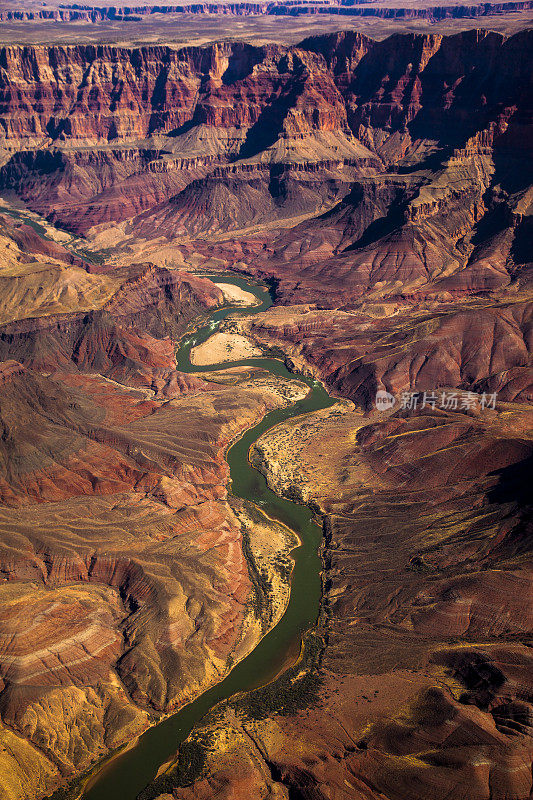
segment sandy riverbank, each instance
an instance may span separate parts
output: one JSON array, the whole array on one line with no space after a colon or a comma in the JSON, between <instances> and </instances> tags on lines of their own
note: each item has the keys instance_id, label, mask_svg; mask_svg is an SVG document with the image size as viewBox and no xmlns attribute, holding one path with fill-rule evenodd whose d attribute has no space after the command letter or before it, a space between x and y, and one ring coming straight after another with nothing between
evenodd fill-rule
<instances>
[{"instance_id":1,"label":"sandy riverbank","mask_svg":"<svg viewBox=\"0 0 533 800\"><path fill-rule=\"evenodd\" d=\"M233 305L237 305L243 307L258 305L260 300L252 293L246 291L235 285L221 282L216 282L215 284L223 293L225 301Z\"/></svg>"},{"instance_id":2,"label":"sandy riverbank","mask_svg":"<svg viewBox=\"0 0 533 800\"><path fill-rule=\"evenodd\" d=\"M201 366L239 360L262 355L261 350L249 339L239 334L217 332L203 343L193 348L190 353L190 360L193 365Z\"/></svg>"}]
</instances>

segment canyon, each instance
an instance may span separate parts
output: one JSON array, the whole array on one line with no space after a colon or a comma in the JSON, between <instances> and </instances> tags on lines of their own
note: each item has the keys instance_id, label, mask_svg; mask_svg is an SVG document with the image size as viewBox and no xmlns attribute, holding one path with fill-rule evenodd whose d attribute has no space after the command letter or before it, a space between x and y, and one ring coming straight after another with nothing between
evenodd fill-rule
<instances>
[{"instance_id":1,"label":"canyon","mask_svg":"<svg viewBox=\"0 0 533 800\"><path fill-rule=\"evenodd\" d=\"M0 680L0 797L15 800L80 794L80 776L152 725L224 679L281 618L289 598L294 533L232 495L226 449L273 409L289 409L310 390L299 374L323 383L336 402L268 429L250 448L249 459L275 493L310 507L322 526L322 597L318 619L274 682L223 700L192 732L140 798L225 800L245 798L380 800L530 800L532 756L531 562L533 135L532 29L509 35L477 28L447 36L436 29L430 33L397 33L379 41L353 29L307 37L295 44L224 40L204 46L165 44L10 44L0 47ZM177 348L228 303L235 310L193 351L191 369L179 368ZM274 305L255 313L249 293L235 288L236 275L269 286ZM112 9L64 6L60 14L113 15L164 13L159 7ZM294 376L273 375L260 362L262 356L283 360ZM264 4L264 15L315 10ZM276 590L259 598L257 575L264 573ZM375 408L377 391L394 398L389 409ZM24 17L58 12L35 7ZM360 4L334 7L355 14Z\"/></svg>"},{"instance_id":2,"label":"canyon","mask_svg":"<svg viewBox=\"0 0 533 800\"><path fill-rule=\"evenodd\" d=\"M300 2L279 2L259 3L247 2L225 3L187 3L180 5L149 5L125 7L77 5L59 5L55 8L31 10L8 9L0 12L0 21L33 21L50 20L62 22L82 21L92 23L109 20L116 21L139 21L144 17L154 15L190 14L194 15L217 14L241 16L258 15L291 16L305 14L332 14L344 16L374 16L380 18L400 18L404 19L421 18L436 21L448 18L475 18L486 15L512 13L531 10L533 6L531 0L510 0L504 2L467 5L453 4L435 7L396 7L391 4L380 8L357 0L312 3L307 0Z\"/></svg>"}]
</instances>

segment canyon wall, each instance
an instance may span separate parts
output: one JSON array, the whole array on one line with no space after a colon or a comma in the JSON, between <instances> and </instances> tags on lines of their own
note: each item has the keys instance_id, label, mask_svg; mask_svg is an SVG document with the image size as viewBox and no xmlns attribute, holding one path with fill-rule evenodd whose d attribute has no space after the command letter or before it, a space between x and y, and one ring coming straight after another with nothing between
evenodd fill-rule
<instances>
[{"instance_id":1,"label":"canyon wall","mask_svg":"<svg viewBox=\"0 0 533 800\"><path fill-rule=\"evenodd\" d=\"M222 382L179 372L174 355L177 340L224 301L219 287L195 273L231 270L268 279L276 302L271 310L233 326L346 399L331 412L261 441L255 459L276 490L310 501L325 519L324 601L317 629L308 635L300 664L271 690L230 709L201 773L185 787L177 772L171 788L180 797L327 797L528 800L531 788L529 652L530 542L522 479L530 457L531 347L533 73L531 30L509 37L475 30L457 35L397 35L379 42L352 31L312 37L292 47L224 42L203 47L81 45L0 47L0 193L1 377L0 500L2 614L0 620L1 789L9 800L36 797L69 780L148 725L148 717L170 710L215 681L258 640L264 621L254 616L253 568L243 555L241 523L227 493L226 445L267 411L285 405L302 387L235 369ZM472 408L398 409L400 395L466 393ZM379 389L397 397L392 414L379 415L374 402ZM479 409L480 397L497 392L494 409ZM276 527L280 549L288 545Z\"/></svg>"},{"instance_id":2,"label":"canyon wall","mask_svg":"<svg viewBox=\"0 0 533 800\"><path fill-rule=\"evenodd\" d=\"M533 5L531 0L511 0L507 2L488 2L471 5L457 5L416 8L375 7L360 0L343 0L339 2L315 3L310 0L288 0L287 2L265 3L236 2L232 3L192 3L184 5L155 5L106 7L72 4L62 4L56 8L33 10L5 10L0 12L0 21L42 21L51 20L63 22L140 21L144 17L156 14L217 14L241 16L269 15L280 16L294 16L316 14L375 17L386 19L426 19L434 21L450 18L475 18L494 14L513 13L531 9Z\"/></svg>"},{"instance_id":3,"label":"canyon wall","mask_svg":"<svg viewBox=\"0 0 533 800\"><path fill-rule=\"evenodd\" d=\"M224 302L222 291L208 279L147 264L106 272L78 256L7 212L0 224L2 307L0 357L0 736L2 740L0 796L11 799L43 797L77 777L110 752L139 734L160 715L185 704L218 680L254 646L285 609L293 539L276 523L246 524L250 541L245 558L241 519L247 509L233 510L228 501L225 449L234 438L268 412L305 393L299 383L237 374L227 386L177 371L174 345L192 323L200 321ZM256 558L267 572L273 570L271 548L287 560L285 579L277 576L278 594L259 598L251 577Z\"/></svg>"}]
</instances>

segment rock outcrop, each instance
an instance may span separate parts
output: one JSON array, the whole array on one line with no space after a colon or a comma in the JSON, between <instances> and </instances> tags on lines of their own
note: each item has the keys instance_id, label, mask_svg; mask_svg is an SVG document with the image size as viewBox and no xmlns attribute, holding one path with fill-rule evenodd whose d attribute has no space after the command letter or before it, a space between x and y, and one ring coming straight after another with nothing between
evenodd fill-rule
<instances>
[{"instance_id":1,"label":"rock outcrop","mask_svg":"<svg viewBox=\"0 0 533 800\"><path fill-rule=\"evenodd\" d=\"M370 411L378 390L386 390L399 398L402 392L435 391L442 387L459 387L476 391L493 387L498 389L502 400L531 401L531 319L532 307L529 301L515 303L484 303L476 308L448 305L446 309L419 306L417 310L391 303L364 304L358 312L325 311L303 306L273 309L257 318L243 322L240 327L266 345L283 347L294 363L301 368L319 376L330 386Z\"/></svg>"},{"instance_id":2,"label":"rock outcrop","mask_svg":"<svg viewBox=\"0 0 533 800\"><path fill-rule=\"evenodd\" d=\"M175 788L173 796L186 800L196 797L224 798L241 795L316 798L334 794L340 798L464 798L527 798L531 790L531 655L523 642L531 632L530 510L524 509L532 451L531 412L513 411L507 404L477 414L441 411L399 412L369 426L364 416L344 401L328 411L272 429L259 440L253 457L275 490L292 497L305 487L307 501L317 503L326 515L324 606L315 637L307 642L308 655L290 677L297 710L282 709L288 686L282 683L278 691L280 710L276 715L276 686L269 692L258 690L250 701L237 702L208 727L207 767L191 788Z\"/></svg>"},{"instance_id":3,"label":"rock outcrop","mask_svg":"<svg viewBox=\"0 0 533 800\"><path fill-rule=\"evenodd\" d=\"M532 8L531 0L509 0L505 2L487 2L477 5L460 5L454 4L423 8L405 7L358 7L362 4L355 0L347 0L313 3L302 0L287 0L283 2L208 2L171 5L114 6L105 7L75 4L60 4L56 7L34 10L7 9L0 12L0 21L32 21L82 22L96 23L104 21L119 21L139 22L145 17L155 14L173 15L186 14L217 14L241 16L270 15L278 16L312 14L330 14L348 16L368 16L389 19L427 19L435 22L450 18L475 18L487 15L521 12Z\"/></svg>"},{"instance_id":4,"label":"rock outcrop","mask_svg":"<svg viewBox=\"0 0 533 800\"><path fill-rule=\"evenodd\" d=\"M182 705L218 680L252 648L283 611L288 599L291 539L277 524L247 522L247 536L253 540L245 554L242 546L244 509L235 514L227 501L228 466L223 453L232 440L271 409L281 407L308 390L302 384L237 373L227 386L177 371L174 345L190 324L224 303L223 292L208 279L147 264L115 271L86 271L87 264L67 250L37 235L37 240L8 218L1 242L4 246L0 277L3 287L0 382L0 732L4 746L0 792L13 800L43 796L139 733L159 715ZM266 598L259 613L251 574L256 560L266 570L274 552L287 558L286 578L278 578L278 595Z\"/></svg>"},{"instance_id":5,"label":"rock outcrop","mask_svg":"<svg viewBox=\"0 0 533 800\"><path fill-rule=\"evenodd\" d=\"M412 34L376 41L352 31L314 37L292 46L224 42L203 47L81 45L0 47L0 190L15 192L27 209L8 199L0 217L0 716L0 790L11 800L36 797L78 774L162 714L219 680L281 614L288 595L287 573L261 620L254 610L253 561L266 570L277 547L288 557L287 534L266 522L250 549L241 547L247 510L227 497L226 446L253 422L306 390L300 384L234 368L223 383L178 371L175 354L177 340L224 302L223 292L203 275L232 269L269 280L276 303L267 313L231 322L232 328L323 382L342 400L330 409L267 432L250 455L276 491L312 505L325 521L323 604L316 629L307 634L300 661L273 685L231 702L209 729L213 746L199 774L171 785L175 797L398 800L528 800L531 792L531 541L526 476L531 460L532 82L530 30L511 36L476 30L452 36ZM64 7L61 14L125 16L137 11ZM377 390L395 395L390 412L375 408ZM399 400L414 393L434 399L423 406ZM497 396L488 408L479 403L484 393ZM338 12L366 10L346 3ZM231 13L254 11L237 3Z\"/></svg>"}]
</instances>

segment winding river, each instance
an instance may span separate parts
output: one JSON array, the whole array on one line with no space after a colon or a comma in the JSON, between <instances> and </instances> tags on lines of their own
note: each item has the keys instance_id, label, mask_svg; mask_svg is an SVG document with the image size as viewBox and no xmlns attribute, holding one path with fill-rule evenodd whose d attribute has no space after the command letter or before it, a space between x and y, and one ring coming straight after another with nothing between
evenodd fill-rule
<instances>
[{"instance_id":1,"label":"winding river","mask_svg":"<svg viewBox=\"0 0 533 800\"><path fill-rule=\"evenodd\" d=\"M297 533L301 543L293 552L295 564L292 576L290 600L282 618L249 655L235 666L223 681L205 692L194 701L163 720L142 734L133 746L110 758L89 778L81 795L82 800L135 800L139 792L151 782L159 769L176 751L180 743L186 739L194 726L214 705L238 692L246 691L268 683L282 671L292 655L298 653L303 633L315 623L318 615L321 592L319 545L322 532L313 520L309 509L278 496L269 489L263 476L250 465L248 458L249 448L265 431L288 418L328 407L335 402L320 384L311 378L296 376L311 388L306 397L289 407L272 411L228 449L227 457L230 468L232 494L256 503L268 516L278 519ZM241 365L259 366L280 377L295 379L280 360L265 358L252 358L235 362L198 367L190 364L190 350L213 334L221 321L230 315L255 314L270 307L273 301L265 287L255 285L244 279L224 276L208 276L213 279L233 284L255 295L259 305L242 309L233 307L220 309L211 316L209 323L182 341L177 357L178 369L187 372L206 372Z\"/></svg>"}]
</instances>

